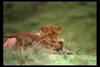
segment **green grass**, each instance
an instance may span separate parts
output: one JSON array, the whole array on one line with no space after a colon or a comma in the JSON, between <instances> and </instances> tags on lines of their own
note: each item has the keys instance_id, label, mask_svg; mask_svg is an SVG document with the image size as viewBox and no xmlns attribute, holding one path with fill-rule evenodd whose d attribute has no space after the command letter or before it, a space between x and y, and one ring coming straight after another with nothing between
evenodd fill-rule
<instances>
[{"instance_id":1,"label":"green grass","mask_svg":"<svg viewBox=\"0 0 100 67\"><path fill-rule=\"evenodd\" d=\"M3 57L4 61L4 65L40 65L38 64L43 65L96 65L96 56L86 55L75 55L77 54L71 55L66 55L66 57L63 56L65 55L59 54L52 54L46 53L42 51L39 49L38 48L36 52L36 50L34 51L30 48L28 48L28 49L22 52L20 51L14 51L10 49L4 49L4 59Z\"/></svg>"}]
</instances>

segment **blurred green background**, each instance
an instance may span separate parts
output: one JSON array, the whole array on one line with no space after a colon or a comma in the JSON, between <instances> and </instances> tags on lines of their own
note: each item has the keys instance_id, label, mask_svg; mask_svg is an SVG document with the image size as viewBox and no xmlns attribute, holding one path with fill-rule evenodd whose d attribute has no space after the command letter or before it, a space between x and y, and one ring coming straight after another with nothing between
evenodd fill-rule
<instances>
[{"instance_id":1,"label":"blurred green background","mask_svg":"<svg viewBox=\"0 0 100 67\"><path fill-rule=\"evenodd\" d=\"M60 35L60 38L63 38L65 40L64 45L65 47L73 52L75 52L79 54L85 54L92 55L96 55L96 2L5 2L7 1L3 2L3 11L4 9L3 16L4 23L3 26L3 31L4 35L5 35L17 32L34 32L39 30L40 25L45 25L49 23L55 24L59 24L63 25L63 28Z\"/></svg>"}]
</instances>

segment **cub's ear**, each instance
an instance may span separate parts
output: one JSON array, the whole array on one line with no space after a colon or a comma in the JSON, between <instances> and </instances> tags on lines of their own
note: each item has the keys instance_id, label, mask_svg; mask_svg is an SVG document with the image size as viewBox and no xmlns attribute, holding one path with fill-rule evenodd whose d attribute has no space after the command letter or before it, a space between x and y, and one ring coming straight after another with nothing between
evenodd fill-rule
<instances>
[{"instance_id":1,"label":"cub's ear","mask_svg":"<svg viewBox=\"0 0 100 67\"><path fill-rule=\"evenodd\" d=\"M41 31L45 33L48 32L48 28L44 26L41 26Z\"/></svg>"},{"instance_id":2,"label":"cub's ear","mask_svg":"<svg viewBox=\"0 0 100 67\"><path fill-rule=\"evenodd\" d=\"M45 27L44 26L40 26L41 31L45 32L43 31L45 31Z\"/></svg>"},{"instance_id":3,"label":"cub's ear","mask_svg":"<svg viewBox=\"0 0 100 67\"><path fill-rule=\"evenodd\" d=\"M61 30L63 26L61 25L56 25L56 29L60 31Z\"/></svg>"}]
</instances>

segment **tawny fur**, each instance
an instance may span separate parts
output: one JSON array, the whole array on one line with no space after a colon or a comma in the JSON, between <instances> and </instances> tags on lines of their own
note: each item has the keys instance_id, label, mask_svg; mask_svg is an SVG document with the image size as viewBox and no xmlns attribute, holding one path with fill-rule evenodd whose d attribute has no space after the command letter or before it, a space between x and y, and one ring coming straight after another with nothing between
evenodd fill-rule
<instances>
[{"instance_id":1,"label":"tawny fur","mask_svg":"<svg viewBox=\"0 0 100 67\"><path fill-rule=\"evenodd\" d=\"M40 42L41 40L41 44L43 44L45 48L52 48L53 46L53 49L58 49L59 48L60 49L63 45L63 41L62 43L58 37L60 31L62 27L63 26L57 25L47 24L49 25L43 26L42 25L40 32L35 33L29 32L20 32L7 36L3 36L6 38L8 38L4 44L4 46L10 46L11 48L15 45L13 44L16 44L16 48L18 49L22 49L26 47L27 46L31 45L31 44L35 45L33 44ZM15 40L11 40L14 38L15 38ZM9 42L8 43L8 44L5 43ZM14 43L9 43L12 42Z\"/></svg>"}]
</instances>

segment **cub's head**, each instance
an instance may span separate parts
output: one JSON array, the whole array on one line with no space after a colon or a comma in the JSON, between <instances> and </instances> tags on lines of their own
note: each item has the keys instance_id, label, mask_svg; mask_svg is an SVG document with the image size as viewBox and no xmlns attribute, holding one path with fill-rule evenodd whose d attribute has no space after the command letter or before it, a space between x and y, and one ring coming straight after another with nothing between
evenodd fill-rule
<instances>
[{"instance_id":1,"label":"cub's head","mask_svg":"<svg viewBox=\"0 0 100 67\"><path fill-rule=\"evenodd\" d=\"M49 35L52 39L56 39L59 35L62 28L62 25L53 25L51 29L50 27L51 30L49 31L51 31Z\"/></svg>"},{"instance_id":2,"label":"cub's head","mask_svg":"<svg viewBox=\"0 0 100 67\"><path fill-rule=\"evenodd\" d=\"M53 39L57 38L62 28L62 25L53 25L49 23L50 24L48 24L45 26L41 26L41 30L44 34L44 35Z\"/></svg>"}]
</instances>

